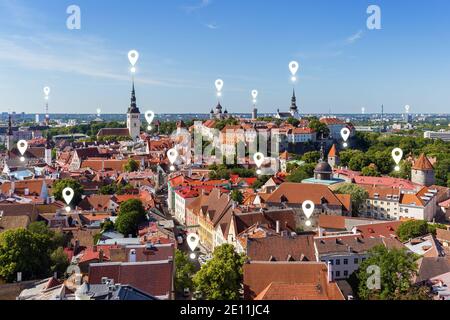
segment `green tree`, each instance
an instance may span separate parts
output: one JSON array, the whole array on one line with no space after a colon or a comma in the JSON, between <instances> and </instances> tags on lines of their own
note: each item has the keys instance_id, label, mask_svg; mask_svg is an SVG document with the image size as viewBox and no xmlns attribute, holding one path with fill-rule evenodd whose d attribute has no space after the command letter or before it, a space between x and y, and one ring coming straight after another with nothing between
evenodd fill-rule
<instances>
[{"instance_id":1,"label":"green tree","mask_svg":"<svg viewBox=\"0 0 450 320\"><path fill-rule=\"evenodd\" d=\"M133 159L129 159L127 163L124 166L124 171L129 172L134 172L138 171L140 166L138 162Z\"/></svg>"},{"instance_id":2,"label":"green tree","mask_svg":"<svg viewBox=\"0 0 450 320\"><path fill-rule=\"evenodd\" d=\"M368 159L364 153L360 152L353 155L353 156L349 162L348 164L350 169L356 171L361 171L362 169L370 164L370 160Z\"/></svg>"},{"instance_id":3,"label":"green tree","mask_svg":"<svg viewBox=\"0 0 450 320\"><path fill-rule=\"evenodd\" d=\"M289 124L295 126L295 127L299 125L300 121L298 119L291 117L290 117L285 121Z\"/></svg>"},{"instance_id":4,"label":"green tree","mask_svg":"<svg viewBox=\"0 0 450 320\"><path fill-rule=\"evenodd\" d=\"M120 205L119 210L119 214L116 220L115 225L116 230L121 233L125 235L137 235L139 225L146 220L146 212L143 206L141 201L136 199L132 199L124 202Z\"/></svg>"},{"instance_id":5,"label":"green tree","mask_svg":"<svg viewBox=\"0 0 450 320\"><path fill-rule=\"evenodd\" d=\"M208 261L194 277L193 281L197 291L199 291L202 297L207 300L238 300L240 296L239 291L241 287L242 277L242 267L245 261L245 256L236 253L233 246L229 244L225 244L215 248L212 259Z\"/></svg>"},{"instance_id":6,"label":"green tree","mask_svg":"<svg viewBox=\"0 0 450 320\"><path fill-rule=\"evenodd\" d=\"M303 154L302 159L304 162L309 163L317 164L321 156L321 155L319 151L311 151Z\"/></svg>"},{"instance_id":7,"label":"green tree","mask_svg":"<svg viewBox=\"0 0 450 320\"><path fill-rule=\"evenodd\" d=\"M400 241L407 241L410 239L426 235L431 233L434 234L436 233L436 226L430 224L426 221L422 220L411 220L402 223L398 228L396 232L397 236L399 237Z\"/></svg>"},{"instance_id":8,"label":"green tree","mask_svg":"<svg viewBox=\"0 0 450 320\"><path fill-rule=\"evenodd\" d=\"M46 235L35 233L25 229L6 230L6 232L0 234L0 277L10 283L15 279L17 272L22 272L22 280L36 279L48 275L51 264L49 249L52 246L51 239Z\"/></svg>"},{"instance_id":9,"label":"green tree","mask_svg":"<svg viewBox=\"0 0 450 320\"><path fill-rule=\"evenodd\" d=\"M290 182L301 183L303 179L307 179L313 177L315 164L304 164L291 172L287 178L287 181Z\"/></svg>"},{"instance_id":10,"label":"green tree","mask_svg":"<svg viewBox=\"0 0 450 320\"><path fill-rule=\"evenodd\" d=\"M357 274L358 284L358 295L360 299L369 300L393 300L402 297L405 299L413 292L411 281L413 277L417 273L416 255L409 253L403 249L388 249L384 246L380 245L369 250L369 257L361 264ZM375 266L380 268L380 289L371 289L367 281L373 279L373 271L368 273L370 266Z\"/></svg>"},{"instance_id":11,"label":"green tree","mask_svg":"<svg viewBox=\"0 0 450 320\"><path fill-rule=\"evenodd\" d=\"M63 275L69 265L69 262L68 257L61 246L51 253L50 257L52 266L51 267L51 271L53 272L57 272L58 275Z\"/></svg>"},{"instance_id":12,"label":"green tree","mask_svg":"<svg viewBox=\"0 0 450 320\"><path fill-rule=\"evenodd\" d=\"M185 288L193 289L193 283L192 278L195 273L195 266L186 254L176 248L175 257L176 272L175 275L175 290L179 293L183 292Z\"/></svg>"},{"instance_id":13,"label":"green tree","mask_svg":"<svg viewBox=\"0 0 450 320\"><path fill-rule=\"evenodd\" d=\"M78 205L81 200L82 200L82 196L84 192L84 190L82 186L78 181L71 179L64 179L62 180L56 181L53 185L53 196L54 194L56 200L64 201L64 199L62 195L62 191L66 188L68 187L72 188L74 192L74 196L70 204L75 206Z\"/></svg>"},{"instance_id":14,"label":"green tree","mask_svg":"<svg viewBox=\"0 0 450 320\"><path fill-rule=\"evenodd\" d=\"M325 138L329 136L330 132L329 128L328 127L325 123L320 122L319 119L315 118L314 118L310 121L309 126L309 128L313 129L317 134L318 137L322 137L323 136Z\"/></svg>"},{"instance_id":15,"label":"green tree","mask_svg":"<svg viewBox=\"0 0 450 320\"><path fill-rule=\"evenodd\" d=\"M362 169L362 174L363 176L367 176L380 177L381 175L379 171L377 170L376 166L367 166L363 168Z\"/></svg>"},{"instance_id":16,"label":"green tree","mask_svg":"<svg viewBox=\"0 0 450 320\"><path fill-rule=\"evenodd\" d=\"M350 194L351 198L352 207L352 211L353 215L358 215L360 206L366 201L369 195L367 191L363 188L355 184L346 183L341 185L334 190L335 193L340 194Z\"/></svg>"},{"instance_id":17,"label":"green tree","mask_svg":"<svg viewBox=\"0 0 450 320\"><path fill-rule=\"evenodd\" d=\"M231 199L238 203L238 204L242 204L244 199L243 195L238 189L234 189L231 193Z\"/></svg>"}]
</instances>

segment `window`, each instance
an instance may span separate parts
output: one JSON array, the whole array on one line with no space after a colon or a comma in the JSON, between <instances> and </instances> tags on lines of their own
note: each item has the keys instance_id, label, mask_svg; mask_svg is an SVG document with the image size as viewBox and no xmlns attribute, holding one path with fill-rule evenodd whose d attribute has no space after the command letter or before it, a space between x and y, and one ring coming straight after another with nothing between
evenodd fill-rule
<instances>
[{"instance_id":1,"label":"window","mask_svg":"<svg viewBox=\"0 0 450 320\"><path fill-rule=\"evenodd\" d=\"M347 277L348 276L348 272L346 269L344 272L344 276Z\"/></svg>"},{"instance_id":2,"label":"window","mask_svg":"<svg viewBox=\"0 0 450 320\"><path fill-rule=\"evenodd\" d=\"M358 264L359 263L359 259L358 258L354 258L354 264Z\"/></svg>"},{"instance_id":3,"label":"window","mask_svg":"<svg viewBox=\"0 0 450 320\"><path fill-rule=\"evenodd\" d=\"M336 265L340 265L340 259L336 259Z\"/></svg>"},{"instance_id":4,"label":"window","mask_svg":"<svg viewBox=\"0 0 450 320\"><path fill-rule=\"evenodd\" d=\"M336 271L335 274L336 272L336 277L340 277L340 271Z\"/></svg>"},{"instance_id":5,"label":"window","mask_svg":"<svg viewBox=\"0 0 450 320\"><path fill-rule=\"evenodd\" d=\"M330 258L329 262L332 266L333 264L333 260L331 259Z\"/></svg>"},{"instance_id":6,"label":"window","mask_svg":"<svg viewBox=\"0 0 450 320\"><path fill-rule=\"evenodd\" d=\"M347 265L348 263L348 259L344 259L343 262L344 265Z\"/></svg>"}]
</instances>

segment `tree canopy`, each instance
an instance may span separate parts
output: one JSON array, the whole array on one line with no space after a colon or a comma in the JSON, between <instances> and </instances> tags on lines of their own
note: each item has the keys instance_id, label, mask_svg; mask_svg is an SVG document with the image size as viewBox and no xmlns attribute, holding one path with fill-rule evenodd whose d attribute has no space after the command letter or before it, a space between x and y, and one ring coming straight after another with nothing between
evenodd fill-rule
<instances>
[{"instance_id":1,"label":"tree canopy","mask_svg":"<svg viewBox=\"0 0 450 320\"><path fill-rule=\"evenodd\" d=\"M424 294L423 290L417 290L413 287L411 282L413 277L417 273L416 255L409 253L403 249L388 249L384 246L380 245L369 250L369 255L367 259L361 263L357 276L358 284L358 298L366 300L405 300L410 298L419 299L428 299L428 295ZM378 286L376 281L377 275L376 268L379 268L379 277Z\"/></svg>"},{"instance_id":2,"label":"tree canopy","mask_svg":"<svg viewBox=\"0 0 450 320\"><path fill-rule=\"evenodd\" d=\"M137 235L139 225L146 220L146 212L141 201L137 199L130 199L122 203L119 208L119 214L114 224L117 231L125 235Z\"/></svg>"},{"instance_id":3,"label":"tree canopy","mask_svg":"<svg viewBox=\"0 0 450 320\"><path fill-rule=\"evenodd\" d=\"M241 287L242 275L242 267L245 261L245 256L236 253L233 246L229 244L225 244L215 248L212 259L207 262L194 277L193 281L197 291L199 291L203 299L210 300L238 300L240 296L239 291Z\"/></svg>"}]
</instances>

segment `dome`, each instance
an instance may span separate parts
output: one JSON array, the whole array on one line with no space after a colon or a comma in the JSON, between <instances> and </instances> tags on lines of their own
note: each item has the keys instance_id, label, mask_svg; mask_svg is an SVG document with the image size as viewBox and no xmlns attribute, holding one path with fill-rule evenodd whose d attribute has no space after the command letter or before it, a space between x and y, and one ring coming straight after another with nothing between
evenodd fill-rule
<instances>
[{"instance_id":1,"label":"dome","mask_svg":"<svg viewBox=\"0 0 450 320\"><path fill-rule=\"evenodd\" d=\"M322 161L315 166L314 172L321 173L332 173L332 169L328 162Z\"/></svg>"}]
</instances>

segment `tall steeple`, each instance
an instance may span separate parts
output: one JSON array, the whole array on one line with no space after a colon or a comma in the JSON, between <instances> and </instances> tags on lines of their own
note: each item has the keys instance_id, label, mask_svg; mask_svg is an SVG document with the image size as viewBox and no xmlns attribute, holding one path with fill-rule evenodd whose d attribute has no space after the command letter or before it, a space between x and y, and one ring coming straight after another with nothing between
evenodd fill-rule
<instances>
[{"instance_id":1,"label":"tall steeple","mask_svg":"<svg viewBox=\"0 0 450 320\"><path fill-rule=\"evenodd\" d=\"M7 134L8 136L12 136L13 135L12 128L12 119L11 114L8 114L8 127Z\"/></svg>"},{"instance_id":2,"label":"tall steeple","mask_svg":"<svg viewBox=\"0 0 450 320\"><path fill-rule=\"evenodd\" d=\"M140 133L141 122L140 117L140 111L138 107L137 107L135 90L134 79L133 79L132 83L131 100L130 105L128 109L127 116L127 127L129 131L130 135L131 138L135 141L137 141L139 137Z\"/></svg>"},{"instance_id":3,"label":"tall steeple","mask_svg":"<svg viewBox=\"0 0 450 320\"><path fill-rule=\"evenodd\" d=\"M298 109L296 103L295 89L293 89L293 94L291 100L291 108L290 106L291 111L297 111Z\"/></svg>"},{"instance_id":4,"label":"tall steeple","mask_svg":"<svg viewBox=\"0 0 450 320\"><path fill-rule=\"evenodd\" d=\"M135 89L134 80L133 81L132 86L130 108L129 106L128 113L140 113L140 112L137 106L136 99Z\"/></svg>"},{"instance_id":5,"label":"tall steeple","mask_svg":"<svg viewBox=\"0 0 450 320\"><path fill-rule=\"evenodd\" d=\"M10 113L8 116L8 127L6 137L6 147L8 151L11 151L13 148L13 139L12 122L12 118Z\"/></svg>"}]
</instances>

